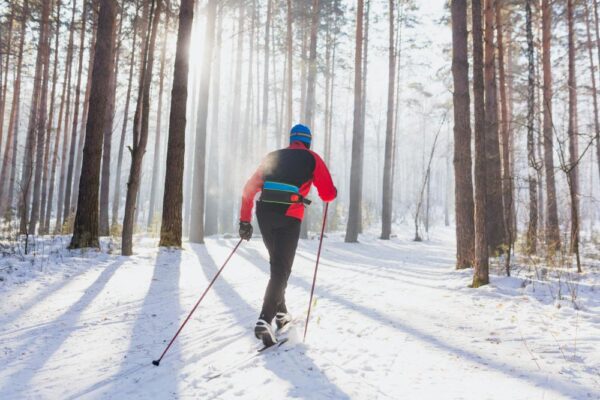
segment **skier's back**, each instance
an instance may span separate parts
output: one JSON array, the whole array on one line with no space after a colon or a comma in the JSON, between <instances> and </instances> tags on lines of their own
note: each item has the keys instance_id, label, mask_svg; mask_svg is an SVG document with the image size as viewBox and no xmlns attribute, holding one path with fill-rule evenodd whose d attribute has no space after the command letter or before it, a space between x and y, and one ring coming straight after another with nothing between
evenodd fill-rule
<instances>
[{"instance_id":1,"label":"skier's back","mask_svg":"<svg viewBox=\"0 0 600 400\"><path fill-rule=\"evenodd\" d=\"M314 183L322 200L328 202L336 198L337 192L327 168L321 157L310 149L312 136L309 128L303 125L295 125L290 132L290 146L270 153L264 158L259 167L246 184L244 188L240 216L240 237L247 240L251 238L253 229L251 223L252 209L255 195L261 191L256 210L257 218L264 242L270 254L271 275L266 291L261 313L255 328L255 334L266 346L277 342L270 324L276 316L277 327L281 328L292 320L285 305L285 290L292 266L299 238L301 222L304 215L304 207L311 203L305 197Z\"/></svg>"}]
</instances>

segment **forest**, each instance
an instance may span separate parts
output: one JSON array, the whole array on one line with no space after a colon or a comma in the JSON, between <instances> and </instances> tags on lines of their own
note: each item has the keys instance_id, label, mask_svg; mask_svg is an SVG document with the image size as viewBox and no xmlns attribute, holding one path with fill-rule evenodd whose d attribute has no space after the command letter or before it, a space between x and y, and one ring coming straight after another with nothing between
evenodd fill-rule
<instances>
[{"instance_id":1,"label":"forest","mask_svg":"<svg viewBox=\"0 0 600 400\"><path fill-rule=\"evenodd\" d=\"M329 168L338 196L332 203L321 202L316 189L309 193L289 293L302 293L301 310L310 291L306 335L317 275L311 265L324 253L315 297L323 298L313 322L343 306L339 332L355 350L355 361L369 364L366 374L348 366L333 331L325 332L322 347L294 347L285 357L266 355L263 368L277 376L271 387L286 391L281 398L425 398L443 392L445 379L453 378L452 398L474 398L448 369L435 375L431 387L422 387L378 343L373 350L358 339L361 324L386 325L375 336L394 345L394 357L402 357L404 335L436 348L421 372L438 363L441 352L454 352L475 370L493 368L501 377L491 398L591 398L600 393L600 358L592 338L598 334L600 253L600 4L593 0L0 0L0 297L7 299L0 336L7 340L4 355L18 357L0 378L0 398L125 398L201 396L256 398L260 392L252 367L233 373L234 387L208 387L189 377L196 375L193 339L183 337L174 350L178 369L169 379L133 368L164 345L209 280L209 290L241 242L238 232L244 187L267 153L289 146L291 126L300 123L312 129L312 148ZM207 307L218 314L208 327L193 319L196 329L219 329L218 320L235 327L231 337L245 333L263 290L269 264L256 219L252 220L255 236L231 262L241 267L214 285L220 304ZM154 337L118 345L118 355L131 358L114 371L107 367L98 378L58 359L72 373L83 373L81 386L61 388L62 375L26 373L47 365L70 342L67 354L78 355L75 347L99 336L77 336L79 324L92 323L115 307L124 337ZM464 316L445 303L450 333L477 319L476 333L462 332L456 342L440 343L430 315L447 296L467 310ZM490 351L473 345L490 325L484 345L506 343L514 335L515 345L485 366L476 363ZM25 356L19 349L39 345L43 318L49 326L61 326L42 355ZM228 374L231 362L246 349L235 349L231 360L207 351L202 355ZM44 316L42 304L63 304L67 311ZM571 385L561 381L558 363L577 379ZM352 282L352 293L338 279L372 283L368 290ZM502 391L509 382L523 384L523 392ZM70 300L65 284L85 294ZM404 387L389 378L391 373L403 375ZM404 355L418 365L419 349ZM520 365L511 367L508 354L518 354ZM204 332L201 340L209 342L219 336ZM519 332L509 330L516 320L523 322ZM137 304L121 311L122 301ZM317 322L314 333L329 329ZM408 294L405 300L394 298L395 292ZM125 281L141 283L125 289ZM147 382L143 390L131 382Z\"/></svg>"}]
</instances>

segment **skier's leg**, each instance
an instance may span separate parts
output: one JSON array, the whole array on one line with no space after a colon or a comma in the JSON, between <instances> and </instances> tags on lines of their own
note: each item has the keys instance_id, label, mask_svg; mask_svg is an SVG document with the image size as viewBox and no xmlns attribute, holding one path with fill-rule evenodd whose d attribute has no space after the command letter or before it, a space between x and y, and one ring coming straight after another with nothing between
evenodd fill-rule
<instances>
[{"instance_id":1,"label":"skier's leg","mask_svg":"<svg viewBox=\"0 0 600 400\"><path fill-rule=\"evenodd\" d=\"M275 225L279 216L278 216L271 212L265 211L258 207L257 208L257 218L263 239L263 241L268 251L270 260L270 279L265 292L262 309L259 318L269 323L272 321L276 312L277 303L274 295L273 285L274 287L273 277L278 268L276 264L274 264L276 244L276 236L274 230Z\"/></svg>"},{"instance_id":2,"label":"skier's leg","mask_svg":"<svg viewBox=\"0 0 600 400\"><path fill-rule=\"evenodd\" d=\"M280 261L281 269L281 280L280 291L278 294L277 312L288 313L285 300L285 292L295 256L296 251L300 234L301 221L294 218L288 218L284 227L276 231L278 242L276 253L276 255Z\"/></svg>"}]
</instances>

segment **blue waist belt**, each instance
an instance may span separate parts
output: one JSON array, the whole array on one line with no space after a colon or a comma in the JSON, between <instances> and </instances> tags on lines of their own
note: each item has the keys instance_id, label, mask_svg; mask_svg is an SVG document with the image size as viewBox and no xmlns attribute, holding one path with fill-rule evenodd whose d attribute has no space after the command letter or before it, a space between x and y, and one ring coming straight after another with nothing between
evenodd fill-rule
<instances>
[{"instance_id":1,"label":"blue waist belt","mask_svg":"<svg viewBox=\"0 0 600 400\"><path fill-rule=\"evenodd\" d=\"M299 203L307 205L311 204L311 201L305 198L299 192L299 188L293 185L277 182L269 181L265 181L263 185L262 192L259 201L268 203L289 204L295 204Z\"/></svg>"}]
</instances>

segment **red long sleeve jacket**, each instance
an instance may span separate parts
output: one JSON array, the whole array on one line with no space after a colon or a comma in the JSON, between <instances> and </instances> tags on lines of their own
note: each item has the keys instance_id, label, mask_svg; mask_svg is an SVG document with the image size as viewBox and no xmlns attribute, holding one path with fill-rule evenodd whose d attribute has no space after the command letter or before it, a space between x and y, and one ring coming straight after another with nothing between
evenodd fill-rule
<instances>
[{"instance_id":1,"label":"red long sleeve jacket","mask_svg":"<svg viewBox=\"0 0 600 400\"><path fill-rule=\"evenodd\" d=\"M272 181L295 186L299 188L299 194L303 197L307 196L313 183L317 189L320 197L324 202L329 202L335 199L337 195L337 190L333 183L329 170L319 155L307 148L300 142L293 142L289 147L269 153L263 160L258 168L244 186L240 214L240 222L251 222L254 199L257 193L262 190L265 181ZM304 215L304 206L301 202L288 205L276 204L272 206L288 216L302 220Z\"/></svg>"}]
</instances>

